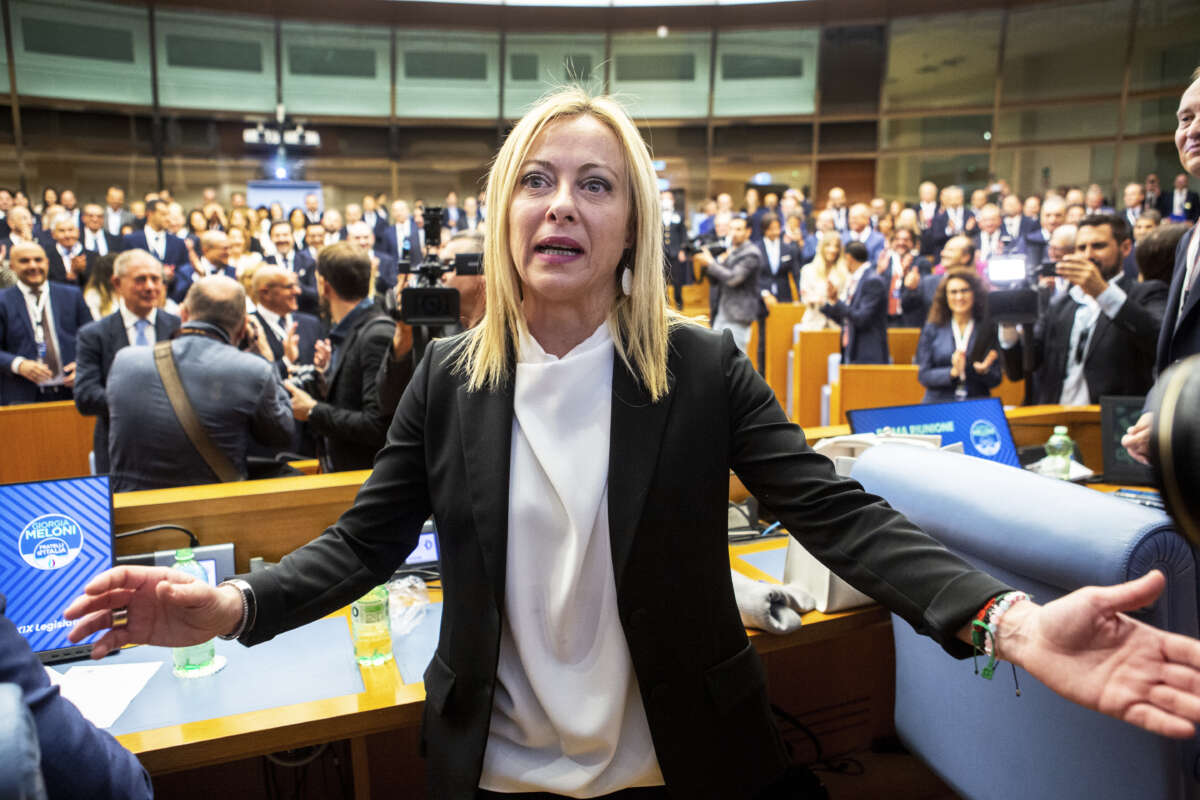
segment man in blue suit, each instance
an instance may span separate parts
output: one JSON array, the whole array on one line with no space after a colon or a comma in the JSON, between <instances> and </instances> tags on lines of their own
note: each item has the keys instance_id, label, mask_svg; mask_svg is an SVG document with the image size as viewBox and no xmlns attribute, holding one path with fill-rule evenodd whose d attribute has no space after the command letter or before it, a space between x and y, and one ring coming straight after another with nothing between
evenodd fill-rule
<instances>
[{"instance_id":1,"label":"man in blue suit","mask_svg":"<svg viewBox=\"0 0 1200 800\"><path fill-rule=\"evenodd\" d=\"M1054 196L1047 199L1042 205L1040 213L1040 227L1034 228L1027 233L1025 239L1025 252L1027 263L1030 267L1036 267L1045 259L1053 232L1065 222L1066 210L1064 199Z\"/></svg>"},{"instance_id":2,"label":"man in blue suit","mask_svg":"<svg viewBox=\"0 0 1200 800\"><path fill-rule=\"evenodd\" d=\"M842 364L888 364L890 360L887 338L887 288L875 269L869 268L867 248L861 242L853 241L846 246L844 260L851 273L848 291L849 301L839 300L837 287L830 283L829 302L820 309L824 315L842 324Z\"/></svg>"},{"instance_id":3,"label":"man in blue suit","mask_svg":"<svg viewBox=\"0 0 1200 800\"><path fill-rule=\"evenodd\" d=\"M97 474L108 473L108 411L106 393L107 378L115 353L127 346L152 346L156 341L168 339L180 326L180 319L159 309L164 290L162 265L146 251L138 249L124 252L114 261L114 287L122 302L117 311L79 330L77 364L74 400L80 414L98 417L94 431L94 455Z\"/></svg>"},{"instance_id":4,"label":"man in blue suit","mask_svg":"<svg viewBox=\"0 0 1200 800\"><path fill-rule=\"evenodd\" d=\"M213 230L202 234L200 238L202 256L196 265L186 264L177 270L174 285L170 291L170 297L177 303L182 303L192 284L201 278L211 275L223 274L236 280L236 269L228 263L230 252L229 239L223 231Z\"/></svg>"},{"instance_id":5,"label":"man in blue suit","mask_svg":"<svg viewBox=\"0 0 1200 800\"><path fill-rule=\"evenodd\" d=\"M361 221L347 226L347 240L353 242L370 255L374 277L374 295L382 295L397 285L399 278L398 262L390 253L376 251L374 247L375 243L375 236L365 222ZM459 220L467 219L464 214Z\"/></svg>"},{"instance_id":6,"label":"man in blue suit","mask_svg":"<svg viewBox=\"0 0 1200 800\"><path fill-rule=\"evenodd\" d=\"M1002 239L1007 242L1006 251L1013 254L1025 254L1025 237L1036 225L1023 214L1022 202L1018 196L1013 193L1004 197L1001 205L1002 213L1001 223Z\"/></svg>"},{"instance_id":7,"label":"man in blue suit","mask_svg":"<svg viewBox=\"0 0 1200 800\"><path fill-rule=\"evenodd\" d=\"M265 264L255 272L252 289L252 299L256 306L254 315L274 356L274 362L282 377L287 377L290 366L311 365L314 359L316 341L322 338L322 327L318 318L298 311L298 299L301 294L296 275L277 265Z\"/></svg>"},{"instance_id":8,"label":"man in blue suit","mask_svg":"<svg viewBox=\"0 0 1200 800\"><path fill-rule=\"evenodd\" d=\"M844 245L854 241L861 242L866 247L869 263L875 263L887 244L884 236L870 226L871 216L870 207L865 204L858 203L849 208L848 221L848 228L842 235Z\"/></svg>"},{"instance_id":9,"label":"man in blue suit","mask_svg":"<svg viewBox=\"0 0 1200 800\"><path fill-rule=\"evenodd\" d=\"M319 314L319 301L316 285L316 262L306 250L298 250L294 245L291 226L287 221L281 220L273 223L269 232L277 253L265 257L265 263L278 265L295 275L300 290L299 307L304 313L315 315Z\"/></svg>"},{"instance_id":10,"label":"man in blue suit","mask_svg":"<svg viewBox=\"0 0 1200 800\"><path fill-rule=\"evenodd\" d=\"M957 235L973 236L977 228L977 222L971 210L964 206L964 194L961 187L952 185L944 188L942 192L943 207L934 218L928 231L928 236L932 247L931 252L940 252L950 238Z\"/></svg>"},{"instance_id":11,"label":"man in blue suit","mask_svg":"<svg viewBox=\"0 0 1200 800\"><path fill-rule=\"evenodd\" d=\"M71 285L47 282L49 266L45 252L39 245L26 243L15 246L11 254L11 268L17 279L17 284L0 292L0 404L6 405L71 399L76 367L76 337L78 329L93 320L79 289Z\"/></svg>"},{"instance_id":12,"label":"man in blue suit","mask_svg":"<svg viewBox=\"0 0 1200 800\"><path fill-rule=\"evenodd\" d=\"M399 260L420 261L424 242L423 220L410 214L409 206L405 201L397 200L391 205L392 223L384 232L385 251Z\"/></svg>"},{"instance_id":13,"label":"man in blue suit","mask_svg":"<svg viewBox=\"0 0 1200 800\"><path fill-rule=\"evenodd\" d=\"M362 212L362 218L371 228L377 240L377 249L384 247L382 240L384 233L389 226L386 210L378 208L374 195L367 194L363 197L361 206Z\"/></svg>"},{"instance_id":14,"label":"man in blue suit","mask_svg":"<svg viewBox=\"0 0 1200 800\"><path fill-rule=\"evenodd\" d=\"M1165 370L1179 360L1200 352L1200 288L1197 284L1197 277L1200 273L1200 235L1195 224L1180 240L1175 253L1175 263L1155 353L1154 372L1157 382L1148 395L1145 407L1147 411L1128 431L1122 442L1132 457L1149 464L1149 439L1153 418L1152 412L1163 389L1161 377ZM1191 83L1181 98L1177 114L1179 124L1175 132L1175 141L1181 164L1190 175L1200 178L1200 68L1191 74ZM1175 182L1186 190L1186 174L1184 180Z\"/></svg>"},{"instance_id":15,"label":"man in blue suit","mask_svg":"<svg viewBox=\"0 0 1200 800\"><path fill-rule=\"evenodd\" d=\"M50 683L45 669L11 620L5 616L6 598L0 593L0 682L17 685L33 720L41 753L40 772L46 793L50 798L85 797L91 800L148 800L154 796L150 778L135 755L125 749L108 733L98 729L84 717L74 705L60 694L58 687Z\"/></svg>"},{"instance_id":16,"label":"man in blue suit","mask_svg":"<svg viewBox=\"0 0 1200 800\"><path fill-rule=\"evenodd\" d=\"M177 273L181 267L189 263L187 248L182 240L170 234L166 227L169 210L167 203L158 199L152 199L146 202L146 223L143 229L134 231L124 237L123 250L138 249L145 250L154 256L160 263L172 265Z\"/></svg>"}]
</instances>

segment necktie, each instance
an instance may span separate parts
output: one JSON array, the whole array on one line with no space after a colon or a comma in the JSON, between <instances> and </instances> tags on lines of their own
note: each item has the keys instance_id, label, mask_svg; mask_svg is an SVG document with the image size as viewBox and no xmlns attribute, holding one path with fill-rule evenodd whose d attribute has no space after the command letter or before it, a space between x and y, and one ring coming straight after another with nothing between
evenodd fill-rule
<instances>
[{"instance_id":1,"label":"necktie","mask_svg":"<svg viewBox=\"0 0 1200 800\"><path fill-rule=\"evenodd\" d=\"M149 346L149 341L147 335L147 331L150 324L147 319L138 319L135 323L135 337L134 346Z\"/></svg>"},{"instance_id":2,"label":"necktie","mask_svg":"<svg viewBox=\"0 0 1200 800\"><path fill-rule=\"evenodd\" d=\"M55 344L47 304L41 303L41 287L33 290L33 295L40 311L40 318L37 322L41 328L45 352L43 360L47 367L54 375L58 375L60 371L60 365L59 358Z\"/></svg>"}]
</instances>

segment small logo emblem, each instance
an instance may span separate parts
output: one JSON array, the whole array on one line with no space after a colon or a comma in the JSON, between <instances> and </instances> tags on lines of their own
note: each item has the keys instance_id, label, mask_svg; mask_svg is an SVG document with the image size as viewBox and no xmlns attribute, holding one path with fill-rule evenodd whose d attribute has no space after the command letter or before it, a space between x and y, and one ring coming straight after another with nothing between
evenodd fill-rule
<instances>
[{"instance_id":1,"label":"small logo emblem","mask_svg":"<svg viewBox=\"0 0 1200 800\"><path fill-rule=\"evenodd\" d=\"M972 423L969 432L971 443L979 454L986 457L995 456L1001 450L1001 441L999 433L995 425L985 419L979 419Z\"/></svg>"},{"instance_id":2,"label":"small logo emblem","mask_svg":"<svg viewBox=\"0 0 1200 800\"><path fill-rule=\"evenodd\" d=\"M28 565L41 570L56 570L69 564L81 553L83 536L81 526L73 519L62 514L47 514L36 518L27 524L18 538L18 546L21 557Z\"/></svg>"}]
</instances>

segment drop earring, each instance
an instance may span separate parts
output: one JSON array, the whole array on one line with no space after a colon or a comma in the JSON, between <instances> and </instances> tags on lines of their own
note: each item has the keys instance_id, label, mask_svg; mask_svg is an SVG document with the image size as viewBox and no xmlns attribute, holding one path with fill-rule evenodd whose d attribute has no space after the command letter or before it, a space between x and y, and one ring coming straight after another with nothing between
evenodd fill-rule
<instances>
[{"instance_id":1,"label":"drop earring","mask_svg":"<svg viewBox=\"0 0 1200 800\"><path fill-rule=\"evenodd\" d=\"M626 250L623 254L621 262L624 266L621 275L620 282L622 291L625 296L630 296L632 289L633 274L629 265L630 261L630 251Z\"/></svg>"}]
</instances>

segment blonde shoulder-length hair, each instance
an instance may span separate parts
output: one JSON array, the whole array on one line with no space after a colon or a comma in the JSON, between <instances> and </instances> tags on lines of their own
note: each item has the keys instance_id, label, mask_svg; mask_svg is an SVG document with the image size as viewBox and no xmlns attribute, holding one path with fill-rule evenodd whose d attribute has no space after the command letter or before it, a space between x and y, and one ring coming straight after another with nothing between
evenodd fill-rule
<instances>
[{"instance_id":1,"label":"blonde shoulder-length hair","mask_svg":"<svg viewBox=\"0 0 1200 800\"><path fill-rule=\"evenodd\" d=\"M617 138L624 154L631 201L629 226L632 244L619 263L612 265L615 297L608 321L618 356L643 384L654 402L664 397L668 391L667 364L669 328L687 321L666 306L659 192L649 150L632 120L619 103L609 96L593 96L579 88L565 88L546 96L518 122L496 155L486 184L488 223L483 259L486 278L486 311L480 324L471 331L454 357L454 366L466 374L470 391L501 388L511 377L514 344L526 328L521 308L521 280L512 256L509 226L509 205L518 183L531 144L548 125L559 119L587 114L607 125ZM628 296L621 290L621 275L626 265L632 270L632 287Z\"/></svg>"}]
</instances>

